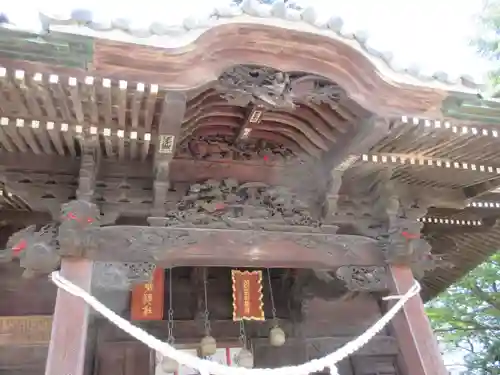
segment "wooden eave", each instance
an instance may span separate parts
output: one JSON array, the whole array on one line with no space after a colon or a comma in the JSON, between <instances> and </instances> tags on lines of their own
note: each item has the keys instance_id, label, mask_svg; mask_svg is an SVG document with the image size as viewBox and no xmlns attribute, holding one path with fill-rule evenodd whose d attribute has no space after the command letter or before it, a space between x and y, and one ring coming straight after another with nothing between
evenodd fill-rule
<instances>
[{"instance_id":1,"label":"wooden eave","mask_svg":"<svg viewBox=\"0 0 500 375\"><path fill-rule=\"evenodd\" d=\"M32 74L39 72L49 72L62 75L66 74L81 79L87 75L158 85L166 89L187 90L199 88L210 82L229 66L248 63L265 66L270 66L283 71L305 71L333 80L350 92L354 100L367 110L382 116L395 115L440 116L443 109L451 113L470 117L469 108L464 112L463 107L470 102L477 108L478 85L465 78L458 83L447 83L441 79L446 76L440 73L431 78L421 77L411 69L397 72L391 68L381 55L372 54L361 37L352 39L319 33L304 31L301 27L287 28L255 23L236 22L222 23L206 30L197 38L188 38L185 46L172 48L126 37L117 40L107 39L111 34L99 34L74 25L65 26L55 22L47 34L32 34L12 29L0 29L0 65L8 68L23 69ZM483 99L482 117L493 119L497 116L495 104ZM389 101L385 98L398 98ZM261 43L255 44L257 38Z\"/></svg>"},{"instance_id":2,"label":"wooden eave","mask_svg":"<svg viewBox=\"0 0 500 375\"><path fill-rule=\"evenodd\" d=\"M500 183L500 159L497 152L500 142L494 122L498 115L498 106L495 102L482 101L470 93L456 93L442 88L394 82L382 75L376 64L355 48L339 40L263 25L230 24L207 31L187 49L177 51L55 32L45 36L2 30L3 36L13 37L11 41L2 40L0 54L0 116L3 122L0 128L0 166L15 179L3 184L0 200L3 207L15 211L43 211L44 205L22 194L23 180L35 181L44 200L52 200L54 207L74 196L83 134L99 134L102 156L101 177L108 179L95 189L102 204L125 205L129 213L142 215L151 204L151 198L133 192L151 190L153 155L166 92L174 90L185 92L188 102L180 137L185 138L215 134L235 136L245 119L246 109L229 105L214 91L213 82L227 66L250 62L287 71L303 71L323 76L336 82L345 89L349 97L336 108L320 105L303 104L295 112L277 111L264 115L263 121L253 130L256 137L285 144L297 154L317 158L352 138L346 137L361 122L373 114L391 122L391 131L362 157L350 168L360 168L364 173L391 168L394 180L421 190L452 197L443 208L463 209L471 198L486 193ZM228 168L223 160L219 163L188 160L177 154L171 165L172 180L187 183L198 179L235 177L246 182L251 179L273 183L278 181L283 165L245 160ZM478 232L475 227L467 241L457 238L459 251L452 253L455 265L454 272L434 271L425 278L426 296L433 296L498 248L491 240L484 243L484 237L496 230L494 226ZM466 209L459 215L463 221L482 221L487 215ZM254 43L256 36L269 47L264 51ZM450 240L459 235L444 229L442 236ZM53 176L58 177L58 189L51 189ZM218 38L220 32L226 32L227 38ZM478 253L473 250L476 245L482 248ZM291 42L283 46L283 37ZM281 50L278 55L270 51Z\"/></svg>"}]
</instances>

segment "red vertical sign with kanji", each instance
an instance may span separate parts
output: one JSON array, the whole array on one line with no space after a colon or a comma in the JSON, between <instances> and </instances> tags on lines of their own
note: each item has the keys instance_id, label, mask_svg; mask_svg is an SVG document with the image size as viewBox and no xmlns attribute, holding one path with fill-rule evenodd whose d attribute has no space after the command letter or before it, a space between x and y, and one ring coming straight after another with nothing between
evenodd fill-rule
<instances>
[{"instance_id":1,"label":"red vertical sign with kanji","mask_svg":"<svg viewBox=\"0 0 500 375\"><path fill-rule=\"evenodd\" d=\"M250 320L264 320L262 284L262 271L246 271L232 270L233 309L233 321Z\"/></svg>"},{"instance_id":2,"label":"red vertical sign with kanji","mask_svg":"<svg viewBox=\"0 0 500 375\"><path fill-rule=\"evenodd\" d=\"M156 268L153 272L152 280L148 283L137 285L133 288L131 296L131 320L163 320L164 296L164 269L160 268Z\"/></svg>"}]
</instances>

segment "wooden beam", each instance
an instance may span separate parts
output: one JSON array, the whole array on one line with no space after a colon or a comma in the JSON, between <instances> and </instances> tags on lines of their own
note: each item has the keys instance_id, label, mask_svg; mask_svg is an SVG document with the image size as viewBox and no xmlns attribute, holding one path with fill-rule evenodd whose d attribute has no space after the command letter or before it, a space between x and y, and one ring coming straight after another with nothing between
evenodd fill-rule
<instances>
[{"instance_id":1,"label":"wooden beam","mask_svg":"<svg viewBox=\"0 0 500 375\"><path fill-rule=\"evenodd\" d=\"M392 328L395 336L399 343L401 355L401 364L406 370L406 375L447 375L448 371L446 369L428 319L425 313L423 303L420 296L415 296L409 300L395 317L392 322ZM411 288L414 282L414 278L411 269L405 266L390 266L390 289L393 295L403 295Z\"/></svg>"},{"instance_id":2,"label":"wooden beam","mask_svg":"<svg viewBox=\"0 0 500 375\"><path fill-rule=\"evenodd\" d=\"M132 131L137 132L139 125L140 114L142 101L144 96L145 86L143 83L137 83L133 96L131 100L131 114L130 112ZM130 157L133 161L137 159L137 139L131 139L130 144Z\"/></svg>"},{"instance_id":3,"label":"wooden beam","mask_svg":"<svg viewBox=\"0 0 500 375\"><path fill-rule=\"evenodd\" d=\"M70 157L53 155L38 155L27 153L4 152L0 152L0 165L6 169L32 171L39 173L45 172L58 173L60 172L67 173L77 174L79 169L80 163L78 159L74 159ZM37 163L33 163L34 158L36 158Z\"/></svg>"},{"instance_id":4,"label":"wooden beam","mask_svg":"<svg viewBox=\"0 0 500 375\"><path fill-rule=\"evenodd\" d=\"M330 174L331 183L330 190L326 192L326 198L328 203L328 207L326 219L330 223L338 212L337 206L338 195L343 182L344 172L352 166L359 158L362 153L366 152L383 138L387 134L389 127L389 121L379 118L370 118L364 120L359 124L349 131L343 134L336 141L334 145L324 156L322 161Z\"/></svg>"},{"instance_id":5,"label":"wooden beam","mask_svg":"<svg viewBox=\"0 0 500 375\"><path fill-rule=\"evenodd\" d=\"M0 210L0 223L5 222L11 225L18 225L28 226L34 224L39 225L43 225L48 223L51 219L51 215L47 212L18 211L16 210Z\"/></svg>"},{"instance_id":6,"label":"wooden beam","mask_svg":"<svg viewBox=\"0 0 500 375\"><path fill-rule=\"evenodd\" d=\"M170 162L168 175L171 182L193 182L206 179L212 179L220 180L231 177L241 182L252 182L257 181L272 184L279 183L284 167L279 165L264 165L259 162L252 161L244 162L235 162L175 159ZM0 166L9 171L17 171L41 173L62 173L76 175L78 174L80 162L76 159L54 155L36 155L28 153L22 153L0 152ZM131 178L151 178L150 163L138 161L121 162L116 160L102 159L100 165L101 175L108 177L122 177L126 175ZM32 163L35 156L38 163Z\"/></svg>"},{"instance_id":7,"label":"wooden beam","mask_svg":"<svg viewBox=\"0 0 500 375\"><path fill-rule=\"evenodd\" d=\"M98 261L142 262L146 261L156 263L164 268L183 266L258 267L297 268L333 269L345 265L385 265L384 259L376 241L367 237L348 235L340 235L321 233L298 233L298 231L279 232L265 231L167 227L111 226L85 230L83 241L88 241L89 246L83 256Z\"/></svg>"},{"instance_id":8,"label":"wooden beam","mask_svg":"<svg viewBox=\"0 0 500 375\"><path fill-rule=\"evenodd\" d=\"M468 186L463 189L464 194L467 199L476 198L482 195L486 194L499 187L500 187L500 177L495 177L489 180Z\"/></svg>"},{"instance_id":9,"label":"wooden beam","mask_svg":"<svg viewBox=\"0 0 500 375\"><path fill-rule=\"evenodd\" d=\"M159 134L156 143L153 165L154 171L152 216L160 217L164 217L166 212L165 204L170 186L170 164L173 158L182 123L186 109L186 96L182 93L170 92L165 95L159 127Z\"/></svg>"},{"instance_id":10,"label":"wooden beam","mask_svg":"<svg viewBox=\"0 0 500 375\"><path fill-rule=\"evenodd\" d=\"M76 195L79 200L91 201L93 197L97 173L100 166L100 154L99 139L97 135L89 135L82 140L81 143L82 150L81 163L79 175L79 185L76 191Z\"/></svg>"},{"instance_id":11,"label":"wooden beam","mask_svg":"<svg viewBox=\"0 0 500 375\"><path fill-rule=\"evenodd\" d=\"M45 375L83 375L84 372L89 320L89 306L80 298L59 289L58 291L53 319L52 331L47 360ZM85 259L63 259L61 267L61 274L69 280L85 290L90 292L92 276L93 262Z\"/></svg>"},{"instance_id":12,"label":"wooden beam","mask_svg":"<svg viewBox=\"0 0 500 375\"><path fill-rule=\"evenodd\" d=\"M390 122L384 118L371 117L363 120L349 131L345 133L337 139L334 145L323 157L323 162L327 170L331 170L344 171L354 162L360 157L362 153L366 152L388 134Z\"/></svg>"}]
</instances>

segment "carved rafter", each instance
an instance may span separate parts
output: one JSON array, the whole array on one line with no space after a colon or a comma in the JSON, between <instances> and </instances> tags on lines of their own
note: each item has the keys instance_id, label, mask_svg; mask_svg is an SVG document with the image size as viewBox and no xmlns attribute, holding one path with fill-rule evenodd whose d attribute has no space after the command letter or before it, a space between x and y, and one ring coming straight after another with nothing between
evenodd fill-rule
<instances>
[{"instance_id":1,"label":"carved rafter","mask_svg":"<svg viewBox=\"0 0 500 375\"><path fill-rule=\"evenodd\" d=\"M260 121L252 123L249 139L263 139L270 142L282 144L300 154L312 155L319 158L323 152L328 151L330 144L334 142L361 118L366 117L367 113L353 102L346 99L333 108L326 105L317 105L313 103L301 103L293 110L284 108L264 111ZM247 109L229 105L213 90L207 90L190 100L182 128L181 143L189 137L200 137L216 134L234 137L238 132L247 118L249 110L256 106L251 104Z\"/></svg>"},{"instance_id":2,"label":"carved rafter","mask_svg":"<svg viewBox=\"0 0 500 375\"><path fill-rule=\"evenodd\" d=\"M77 200L91 201L93 199L95 190L96 178L99 168L100 160L100 153L99 140L97 135L85 137L81 143L82 149L81 163L79 175L78 186L76 193Z\"/></svg>"},{"instance_id":3,"label":"carved rafter","mask_svg":"<svg viewBox=\"0 0 500 375\"><path fill-rule=\"evenodd\" d=\"M153 164L154 170L153 195L153 205L151 213L153 217L164 217L166 212L165 205L170 184L169 179L170 163L173 158L182 122L186 108L186 96L182 93L172 92L168 92L165 96L159 127L159 135L157 141ZM151 224L155 225L151 220Z\"/></svg>"},{"instance_id":4,"label":"carved rafter","mask_svg":"<svg viewBox=\"0 0 500 375\"><path fill-rule=\"evenodd\" d=\"M18 200L25 206L16 208L26 209L27 207L33 211L46 212L52 215L53 219L57 219L61 202L66 201L69 197L74 195L74 186L71 185L76 178L72 175L66 175L43 173L27 173L13 172L4 170L1 174L5 190L12 195L6 197L14 203Z\"/></svg>"},{"instance_id":5,"label":"carved rafter","mask_svg":"<svg viewBox=\"0 0 500 375\"><path fill-rule=\"evenodd\" d=\"M486 181L476 184L467 187L463 189L465 195L467 199L478 197L482 195L492 191L495 189L500 187L500 178L496 177Z\"/></svg>"}]
</instances>

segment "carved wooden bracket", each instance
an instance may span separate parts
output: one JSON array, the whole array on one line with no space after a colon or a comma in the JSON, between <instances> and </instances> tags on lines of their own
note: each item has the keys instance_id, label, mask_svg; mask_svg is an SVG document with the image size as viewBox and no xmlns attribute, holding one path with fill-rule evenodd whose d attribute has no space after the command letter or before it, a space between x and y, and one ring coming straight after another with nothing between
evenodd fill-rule
<instances>
[{"instance_id":1,"label":"carved wooden bracket","mask_svg":"<svg viewBox=\"0 0 500 375\"><path fill-rule=\"evenodd\" d=\"M159 133L156 145L153 164L155 178L153 184L153 205L151 213L153 217L147 219L151 225L162 225L164 216L166 212L165 207L168 191L170 186L169 179L170 163L173 158L179 136L182 123L186 109L186 98L184 93L170 92L165 95L158 133Z\"/></svg>"},{"instance_id":2,"label":"carved wooden bracket","mask_svg":"<svg viewBox=\"0 0 500 375\"><path fill-rule=\"evenodd\" d=\"M338 213L337 205L338 203L338 194L342 184L344 173L349 168L359 159L360 155L367 151L388 133L390 124L388 120L382 118L370 117L355 125L353 129L342 136L335 144L334 148L326 153L323 158L323 163L330 176L327 177L329 180L328 188L326 192L326 198L328 206L326 217L326 222L333 220L333 216Z\"/></svg>"},{"instance_id":3,"label":"carved wooden bracket","mask_svg":"<svg viewBox=\"0 0 500 375\"><path fill-rule=\"evenodd\" d=\"M360 292L365 292L382 291L388 289L388 276L386 267L369 266L367 267L343 266L336 270L336 276L345 283L347 288L351 291Z\"/></svg>"},{"instance_id":4,"label":"carved wooden bracket","mask_svg":"<svg viewBox=\"0 0 500 375\"><path fill-rule=\"evenodd\" d=\"M82 200L91 201L94 195L94 189L100 161L100 153L99 140L97 135L85 137L81 143L82 149L82 153L78 188L76 192L77 199Z\"/></svg>"}]
</instances>

